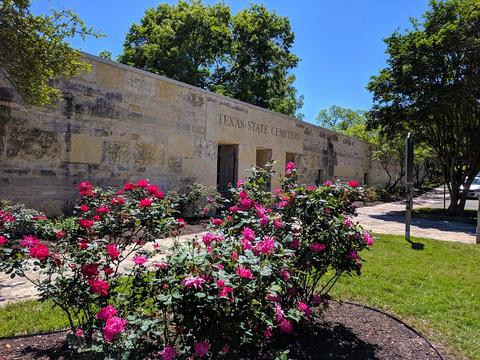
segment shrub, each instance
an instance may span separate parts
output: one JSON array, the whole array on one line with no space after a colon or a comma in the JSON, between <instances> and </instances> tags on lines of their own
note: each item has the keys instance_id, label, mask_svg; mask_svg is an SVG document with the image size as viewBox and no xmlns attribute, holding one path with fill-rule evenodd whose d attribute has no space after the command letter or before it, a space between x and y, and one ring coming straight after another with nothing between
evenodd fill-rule
<instances>
[{"instance_id":1,"label":"shrub","mask_svg":"<svg viewBox=\"0 0 480 360\"><path fill-rule=\"evenodd\" d=\"M357 182L328 184L318 187L305 187L296 183L297 169L290 163L280 189L265 191L265 184L272 174L270 169L253 169L252 176L232 189L232 205L218 218L212 218L210 233L183 243L176 243L165 258L151 258L156 249L148 251L142 246L177 227L171 216L172 203L155 192L151 193L147 182L139 181L136 186L127 183L121 194L94 189L87 183L81 185L81 197L75 217L59 223L46 222L34 234L50 242L45 244L50 252L29 253L48 278L37 284L44 298L50 298L72 318L72 344L78 353L100 352L113 358L161 358L218 357L227 356L238 358L257 352L275 335L293 333L302 321L307 321L320 312L331 288L341 274L360 274L362 261L358 253L373 242L371 236L352 222L353 202L363 196ZM119 268L127 253L135 254L133 267L129 272ZM28 251L19 247L19 258L23 269L28 266ZM57 239L59 229L65 233ZM16 273L26 275L18 269Z\"/></svg>"},{"instance_id":2,"label":"shrub","mask_svg":"<svg viewBox=\"0 0 480 360\"><path fill-rule=\"evenodd\" d=\"M223 204L224 199L215 187L196 183L194 183L187 186L185 193L175 194L169 194L170 197L176 195L175 200L178 204L177 210L179 211L179 216L186 219L199 218L203 218L211 216L215 214L216 210L220 208Z\"/></svg>"}]
</instances>

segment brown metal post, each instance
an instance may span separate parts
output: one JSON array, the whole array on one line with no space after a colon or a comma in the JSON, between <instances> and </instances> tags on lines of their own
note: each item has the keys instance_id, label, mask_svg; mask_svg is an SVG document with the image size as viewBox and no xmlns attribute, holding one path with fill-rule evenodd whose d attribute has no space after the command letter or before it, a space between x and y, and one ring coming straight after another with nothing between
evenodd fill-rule
<instances>
[{"instance_id":1,"label":"brown metal post","mask_svg":"<svg viewBox=\"0 0 480 360\"><path fill-rule=\"evenodd\" d=\"M476 237L476 244L480 244L480 193L478 196L478 205L477 220Z\"/></svg>"}]
</instances>

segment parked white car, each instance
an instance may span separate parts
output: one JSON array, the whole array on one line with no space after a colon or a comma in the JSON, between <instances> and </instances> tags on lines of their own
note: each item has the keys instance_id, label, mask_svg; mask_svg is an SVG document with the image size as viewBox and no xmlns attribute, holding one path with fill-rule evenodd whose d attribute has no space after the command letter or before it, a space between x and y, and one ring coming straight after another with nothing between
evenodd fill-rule
<instances>
[{"instance_id":1,"label":"parked white car","mask_svg":"<svg viewBox=\"0 0 480 360\"><path fill-rule=\"evenodd\" d=\"M470 198L478 198L476 197L480 196L480 176L478 176L474 178L474 179L468 190L467 197ZM460 191L463 191L463 184L460 188Z\"/></svg>"}]
</instances>

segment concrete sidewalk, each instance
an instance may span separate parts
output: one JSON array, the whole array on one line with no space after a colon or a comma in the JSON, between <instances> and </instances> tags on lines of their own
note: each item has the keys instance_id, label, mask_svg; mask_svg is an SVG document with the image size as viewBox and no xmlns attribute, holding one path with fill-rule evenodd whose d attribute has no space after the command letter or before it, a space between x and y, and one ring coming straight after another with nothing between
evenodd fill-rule
<instances>
[{"instance_id":1,"label":"concrete sidewalk","mask_svg":"<svg viewBox=\"0 0 480 360\"><path fill-rule=\"evenodd\" d=\"M0 272L0 307L6 305L7 303L36 298L38 297L36 290L32 283L23 277L16 277L13 279L8 275ZM162 260L165 256L165 251L173 245L175 240L176 241L182 242L188 239L192 239L195 237L201 237L203 233L193 234L185 235L175 238L167 238L156 241L161 244L162 253L148 260L150 264L154 261ZM132 268L134 264L132 260L134 254L130 254L121 264L119 268L121 272L127 272ZM28 277L34 279L38 279L38 273L29 271L27 274ZM144 247L144 249L153 250L153 246L149 244Z\"/></svg>"},{"instance_id":2,"label":"concrete sidewalk","mask_svg":"<svg viewBox=\"0 0 480 360\"><path fill-rule=\"evenodd\" d=\"M389 234L404 235L405 229L405 221L404 217L405 207L405 201L394 202L362 207L357 209L358 215L355 219L363 226L373 232L383 234ZM419 218L412 218L411 235L415 237L423 237L447 241L454 241L473 244L475 243L475 225L456 221L434 220ZM439 188L415 198L413 208L428 207L433 207L437 208L443 206L443 189Z\"/></svg>"}]
</instances>

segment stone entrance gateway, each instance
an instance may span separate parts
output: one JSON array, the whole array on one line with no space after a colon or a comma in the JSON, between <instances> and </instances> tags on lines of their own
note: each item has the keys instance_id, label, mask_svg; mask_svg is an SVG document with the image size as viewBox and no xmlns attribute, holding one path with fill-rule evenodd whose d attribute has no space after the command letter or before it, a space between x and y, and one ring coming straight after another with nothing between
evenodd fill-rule
<instances>
[{"instance_id":1,"label":"stone entrance gateway","mask_svg":"<svg viewBox=\"0 0 480 360\"><path fill-rule=\"evenodd\" d=\"M229 144L227 145L218 145L217 177L217 186L218 190L222 195L227 196L229 195L228 189L230 185L235 185L237 181L238 177L238 145L233 145Z\"/></svg>"}]
</instances>

